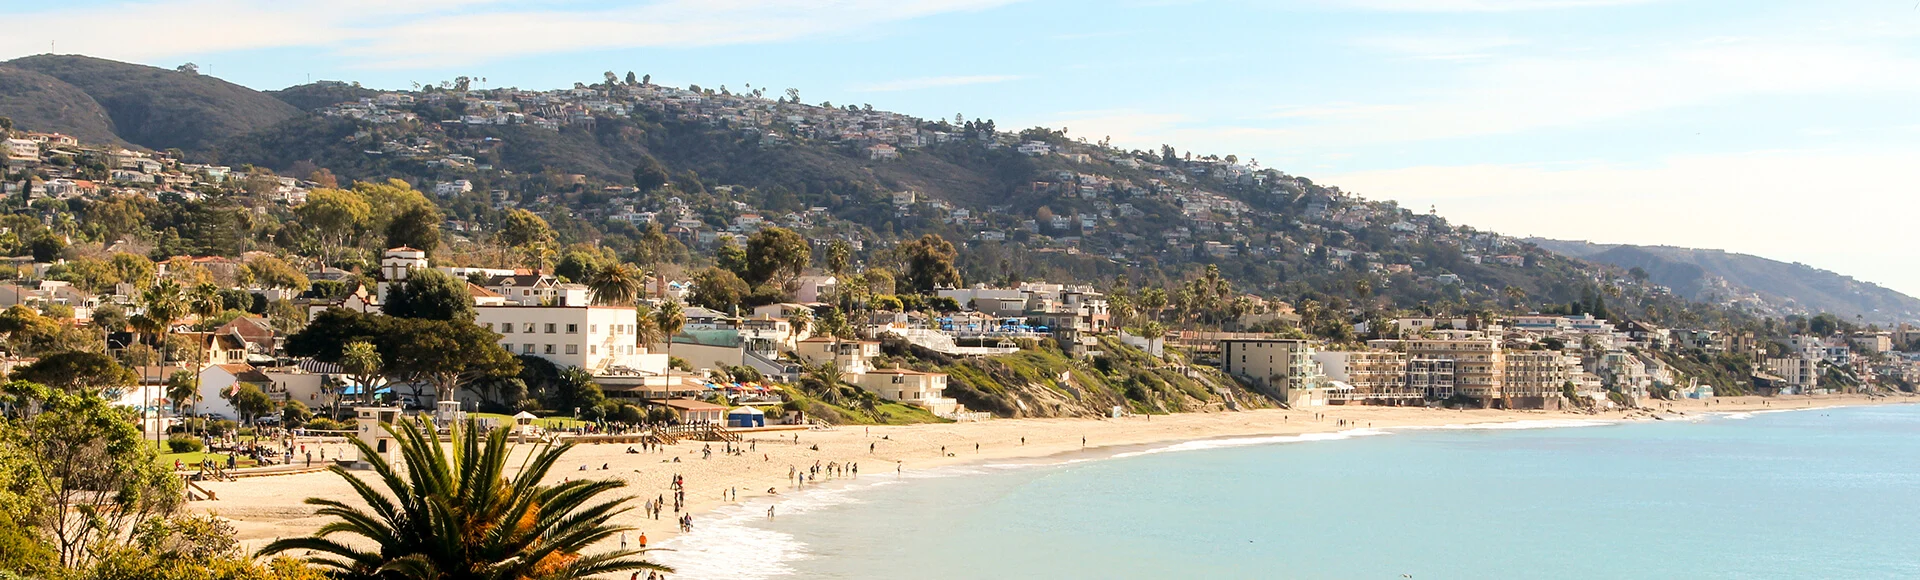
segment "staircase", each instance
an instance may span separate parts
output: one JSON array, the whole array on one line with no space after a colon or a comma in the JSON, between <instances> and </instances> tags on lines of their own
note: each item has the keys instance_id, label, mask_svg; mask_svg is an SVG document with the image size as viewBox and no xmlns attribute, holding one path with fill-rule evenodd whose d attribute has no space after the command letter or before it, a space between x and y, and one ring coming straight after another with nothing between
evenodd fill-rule
<instances>
[{"instance_id":1,"label":"staircase","mask_svg":"<svg viewBox=\"0 0 1920 580\"><path fill-rule=\"evenodd\" d=\"M761 353L752 351L744 351L743 361L749 366L768 378L776 381L789 383L798 380L801 371L798 365L773 358Z\"/></svg>"}]
</instances>

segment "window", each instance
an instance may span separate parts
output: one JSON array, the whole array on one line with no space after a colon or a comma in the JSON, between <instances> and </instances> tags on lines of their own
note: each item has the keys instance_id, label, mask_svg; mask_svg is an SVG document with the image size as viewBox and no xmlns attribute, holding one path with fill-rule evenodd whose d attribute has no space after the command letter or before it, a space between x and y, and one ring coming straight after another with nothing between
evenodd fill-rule
<instances>
[{"instance_id":1,"label":"window","mask_svg":"<svg viewBox=\"0 0 1920 580\"><path fill-rule=\"evenodd\" d=\"M578 355L578 345L574 344L566 344L565 347L565 354L570 355Z\"/></svg>"},{"instance_id":2,"label":"window","mask_svg":"<svg viewBox=\"0 0 1920 580\"><path fill-rule=\"evenodd\" d=\"M597 349L597 345L589 345L589 354L598 355Z\"/></svg>"},{"instance_id":3,"label":"window","mask_svg":"<svg viewBox=\"0 0 1920 580\"><path fill-rule=\"evenodd\" d=\"M903 382L903 377L899 375L894 375L891 379L892 384L899 384Z\"/></svg>"},{"instance_id":4,"label":"window","mask_svg":"<svg viewBox=\"0 0 1920 580\"><path fill-rule=\"evenodd\" d=\"M514 327L512 323L501 323L499 330L502 334L510 334L514 332Z\"/></svg>"},{"instance_id":5,"label":"window","mask_svg":"<svg viewBox=\"0 0 1920 580\"><path fill-rule=\"evenodd\" d=\"M543 354L550 355L555 354L555 345L551 344L545 344L543 350Z\"/></svg>"},{"instance_id":6,"label":"window","mask_svg":"<svg viewBox=\"0 0 1920 580\"><path fill-rule=\"evenodd\" d=\"M568 334L578 334L578 324L567 324L565 331Z\"/></svg>"},{"instance_id":7,"label":"window","mask_svg":"<svg viewBox=\"0 0 1920 580\"><path fill-rule=\"evenodd\" d=\"M536 332L535 327L536 327L535 323L529 322L524 323L523 333L532 333Z\"/></svg>"},{"instance_id":8,"label":"window","mask_svg":"<svg viewBox=\"0 0 1920 580\"><path fill-rule=\"evenodd\" d=\"M556 332L556 323L545 323L545 333L552 334Z\"/></svg>"},{"instance_id":9,"label":"window","mask_svg":"<svg viewBox=\"0 0 1920 580\"><path fill-rule=\"evenodd\" d=\"M598 333L598 324L589 324L589 333L592 334Z\"/></svg>"},{"instance_id":10,"label":"window","mask_svg":"<svg viewBox=\"0 0 1920 580\"><path fill-rule=\"evenodd\" d=\"M530 343L526 343L522 345L522 354L530 354L534 353L535 344Z\"/></svg>"}]
</instances>

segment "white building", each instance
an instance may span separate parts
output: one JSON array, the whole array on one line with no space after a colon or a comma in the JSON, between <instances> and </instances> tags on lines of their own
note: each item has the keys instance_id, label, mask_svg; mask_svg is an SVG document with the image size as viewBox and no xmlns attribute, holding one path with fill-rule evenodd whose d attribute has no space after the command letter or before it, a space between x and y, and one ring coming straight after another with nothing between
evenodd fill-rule
<instances>
[{"instance_id":1,"label":"white building","mask_svg":"<svg viewBox=\"0 0 1920 580\"><path fill-rule=\"evenodd\" d=\"M501 334L500 345L511 353L540 357L560 367L578 367L598 375L614 371L637 371L643 374L664 375L669 360L667 354L652 354L636 340L637 311L632 307L604 306L561 306L506 305L476 307L476 322L485 328Z\"/></svg>"}]
</instances>

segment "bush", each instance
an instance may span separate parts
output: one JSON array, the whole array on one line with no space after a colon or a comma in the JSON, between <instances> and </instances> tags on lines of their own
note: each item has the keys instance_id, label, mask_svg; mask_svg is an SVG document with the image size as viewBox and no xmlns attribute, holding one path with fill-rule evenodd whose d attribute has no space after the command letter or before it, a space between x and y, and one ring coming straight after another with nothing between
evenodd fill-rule
<instances>
[{"instance_id":1,"label":"bush","mask_svg":"<svg viewBox=\"0 0 1920 580\"><path fill-rule=\"evenodd\" d=\"M197 437L181 435L172 435L167 440L167 446L172 453L189 453L202 451L205 447L204 441Z\"/></svg>"},{"instance_id":2,"label":"bush","mask_svg":"<svg viewBox=\"0 0 1920 580\"><path fill-rule=\"evenodd\" d=\"M343 424L324 417L319 417L311 420L306 423L305 427L310 430L342 430L346 428Z\"/></svg>"}]
</instances>

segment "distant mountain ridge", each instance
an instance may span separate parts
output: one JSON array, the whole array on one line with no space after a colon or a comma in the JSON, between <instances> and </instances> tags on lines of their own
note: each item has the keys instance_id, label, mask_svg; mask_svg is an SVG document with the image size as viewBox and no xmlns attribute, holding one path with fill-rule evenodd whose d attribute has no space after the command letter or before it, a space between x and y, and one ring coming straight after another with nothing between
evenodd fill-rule
<instances>
[{"instance_id":1,"label":"distant mountain ridge","mask_svg":"<svg viewBox=\"0 0 1920 580\"><path fill-rule=\"evenodd\" d=\"M1737 303L1749 309L1770 310L1775 314L1828 312L1849 317L1859 316L1870 322L1920 322L1920 299L1868 282L1802 264L1782 262L1752 255L1717 250L1620 244L1606 244L1533 238L1526 240L1550 251L1590 262L1626 268L1641 268L1649 274L1652 281L1670 288L1690 299L1720 303Z\"/></svg>"},{"instance_id":2,"label":"distant mountain ridge","mask_svg":"<svg viewBox=\"0 0 1920 580\"><path fill-rule=\"evenodd\" d=\"M300 109L278 98L210 76L77 55L36 55L0 63L0 116L9 116L23 126L71 134L90 141L134 144L157 150L172 148L199 151L231 138L275 125L303 113ZM31 92L13 89L17 84L30 82Z\"/></svg>"}]
</instances>

